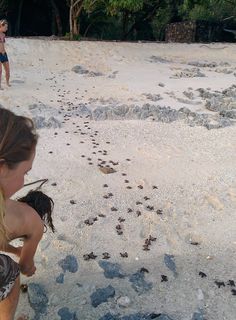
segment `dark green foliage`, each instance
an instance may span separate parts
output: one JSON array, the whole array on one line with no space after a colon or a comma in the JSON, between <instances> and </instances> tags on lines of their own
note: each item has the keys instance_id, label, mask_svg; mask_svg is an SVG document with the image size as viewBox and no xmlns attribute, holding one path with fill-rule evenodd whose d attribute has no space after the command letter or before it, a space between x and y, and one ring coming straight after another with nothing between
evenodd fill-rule
<instances>
[{"instance_id":1,"label":"dark green foliage","mask_svg":"<svg viewBox=\"0 0 236 320\"><path fill-rule=\"evenodd\" d=\"M168 23L190 20L203 20L209 23L219 23L223 28L230 29L236 29L236 0L80 0L80 4L82 9L78 14L77 19L78 26L76 35L74 34L73 39L78 40L85 37L86 38L114 40L164 40L166 27ZM7 18L9 22L9 34L16 35L24 35L31 36L56 34L60 36L70 32L69 15L70 5L72 0L0 0L0 18ZM225 33L226 39L230 35Z\"/></svg>"}]
</instances>

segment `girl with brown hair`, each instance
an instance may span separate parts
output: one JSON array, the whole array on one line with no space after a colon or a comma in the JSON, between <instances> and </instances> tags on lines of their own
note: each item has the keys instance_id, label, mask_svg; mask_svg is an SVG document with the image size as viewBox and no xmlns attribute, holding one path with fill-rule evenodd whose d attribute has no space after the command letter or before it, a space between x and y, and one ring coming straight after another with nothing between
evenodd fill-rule
<instances>
[{"instance_id":1,"label":"girl with brown hair","mask_svg":"<svg viewBox=\"0 0 236 320\"><path fill-rule=\"evenodd\" d=\"M30 277L35 273L34 256L39 242L42 237L44 228L43 220L33 207L32 197L18 201L11 200L10 197L23 187L24 183L24 177L30 170L33 164L36 148L38 138L31 120L22 116L18 116L6 109L0 108L0 251L11 252L19 257L19 263L17 263L7 255L0 253L0 320L13 320L18 302L20 289L20 281L19 276L20 272L26 276ZM17 238L23 238L24 242L23 247L15 247L9 244L10 241ZM25 319L21 317L17 320Z\"/></svg>"}]
</instances>

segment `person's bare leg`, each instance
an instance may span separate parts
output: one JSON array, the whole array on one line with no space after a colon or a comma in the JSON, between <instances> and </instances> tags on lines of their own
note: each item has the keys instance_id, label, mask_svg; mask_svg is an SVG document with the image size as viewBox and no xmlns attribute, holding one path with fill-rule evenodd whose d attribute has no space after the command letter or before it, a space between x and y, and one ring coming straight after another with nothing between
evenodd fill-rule
<instances>
[{"instance_id":1,"label":"person's bare leg","mask_svg":"<svg viewBox=\"0 0 236 320\"><path fill-rule=\"evenodd\" d=\"M2 89L1 85L2 73L2 64L0 61L0 91Z\"/></svg>"},{"instance_id":2,"label":"person's bare leg","mask_svg":"<svg viewBox=\"0 0 236 320\"><path fill-rule=\"evenodd\" d=\"M8 297L2 301L0 303L0 320L14 320L14 317L16 310L19 298L20 290L20 277L19 275L15 282L14 286L11 291Z\"/></svg>"},{"instance_id":3,"label":"person's bare leg","mask_svg":"<svg viewBox=\"0 0 236 320\"><path fill-rule=\"evenodd\" d=\"M10 67L9 62L4 62L3 65L5 70L6 80L7 86L11 87L10 86L10 81L9 83L10 79Z\"/></svg>"}]
</instances>

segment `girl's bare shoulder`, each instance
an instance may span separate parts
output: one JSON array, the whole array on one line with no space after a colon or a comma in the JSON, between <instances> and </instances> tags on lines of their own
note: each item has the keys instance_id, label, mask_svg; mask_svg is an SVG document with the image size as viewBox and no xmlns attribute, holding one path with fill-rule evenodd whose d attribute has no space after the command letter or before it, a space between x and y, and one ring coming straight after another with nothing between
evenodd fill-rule
<instances>
[{"instance_id":1,"label":"girl's bare shoulder","mask_svg":"<svg viewBox=\"0 0 236 320\"><path fill-rule=\"evenodd\" d=\"M36 211L31 207L28 204L13 200L8 200L6 204L6 222L13 223L14 225L14 219L17 224L19 223L27 229L27 227L38 226L43 226L43 223L40 217Z\"/></svg>"}]
</instances>

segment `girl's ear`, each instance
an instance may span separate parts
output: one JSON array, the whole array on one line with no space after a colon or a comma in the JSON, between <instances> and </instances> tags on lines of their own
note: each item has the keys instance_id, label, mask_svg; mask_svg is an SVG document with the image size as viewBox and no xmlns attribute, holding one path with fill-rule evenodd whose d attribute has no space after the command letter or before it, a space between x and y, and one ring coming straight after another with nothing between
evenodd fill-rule
<instances>
[{"instance_id":1,"label":"girl's ear","mask_svg":"<svg viewBox=\"0 0 236 320\"><path fill-rule=\"evenodd\" d=\"M6 164L4 159L0 159L0 178L3 177L1 178L5 177L8 171L8 168Z\"/></svg>"},{"instance_id":2,"label":"girl's ear","mask_svg":"<svg viewBox=\"0 0 236 320\"><path fill-rule=\"evenodd\" d=\"M5 165L5 160L4 159L0 159L0 175L2 175Z\"/></svg>"}]
</instances>

